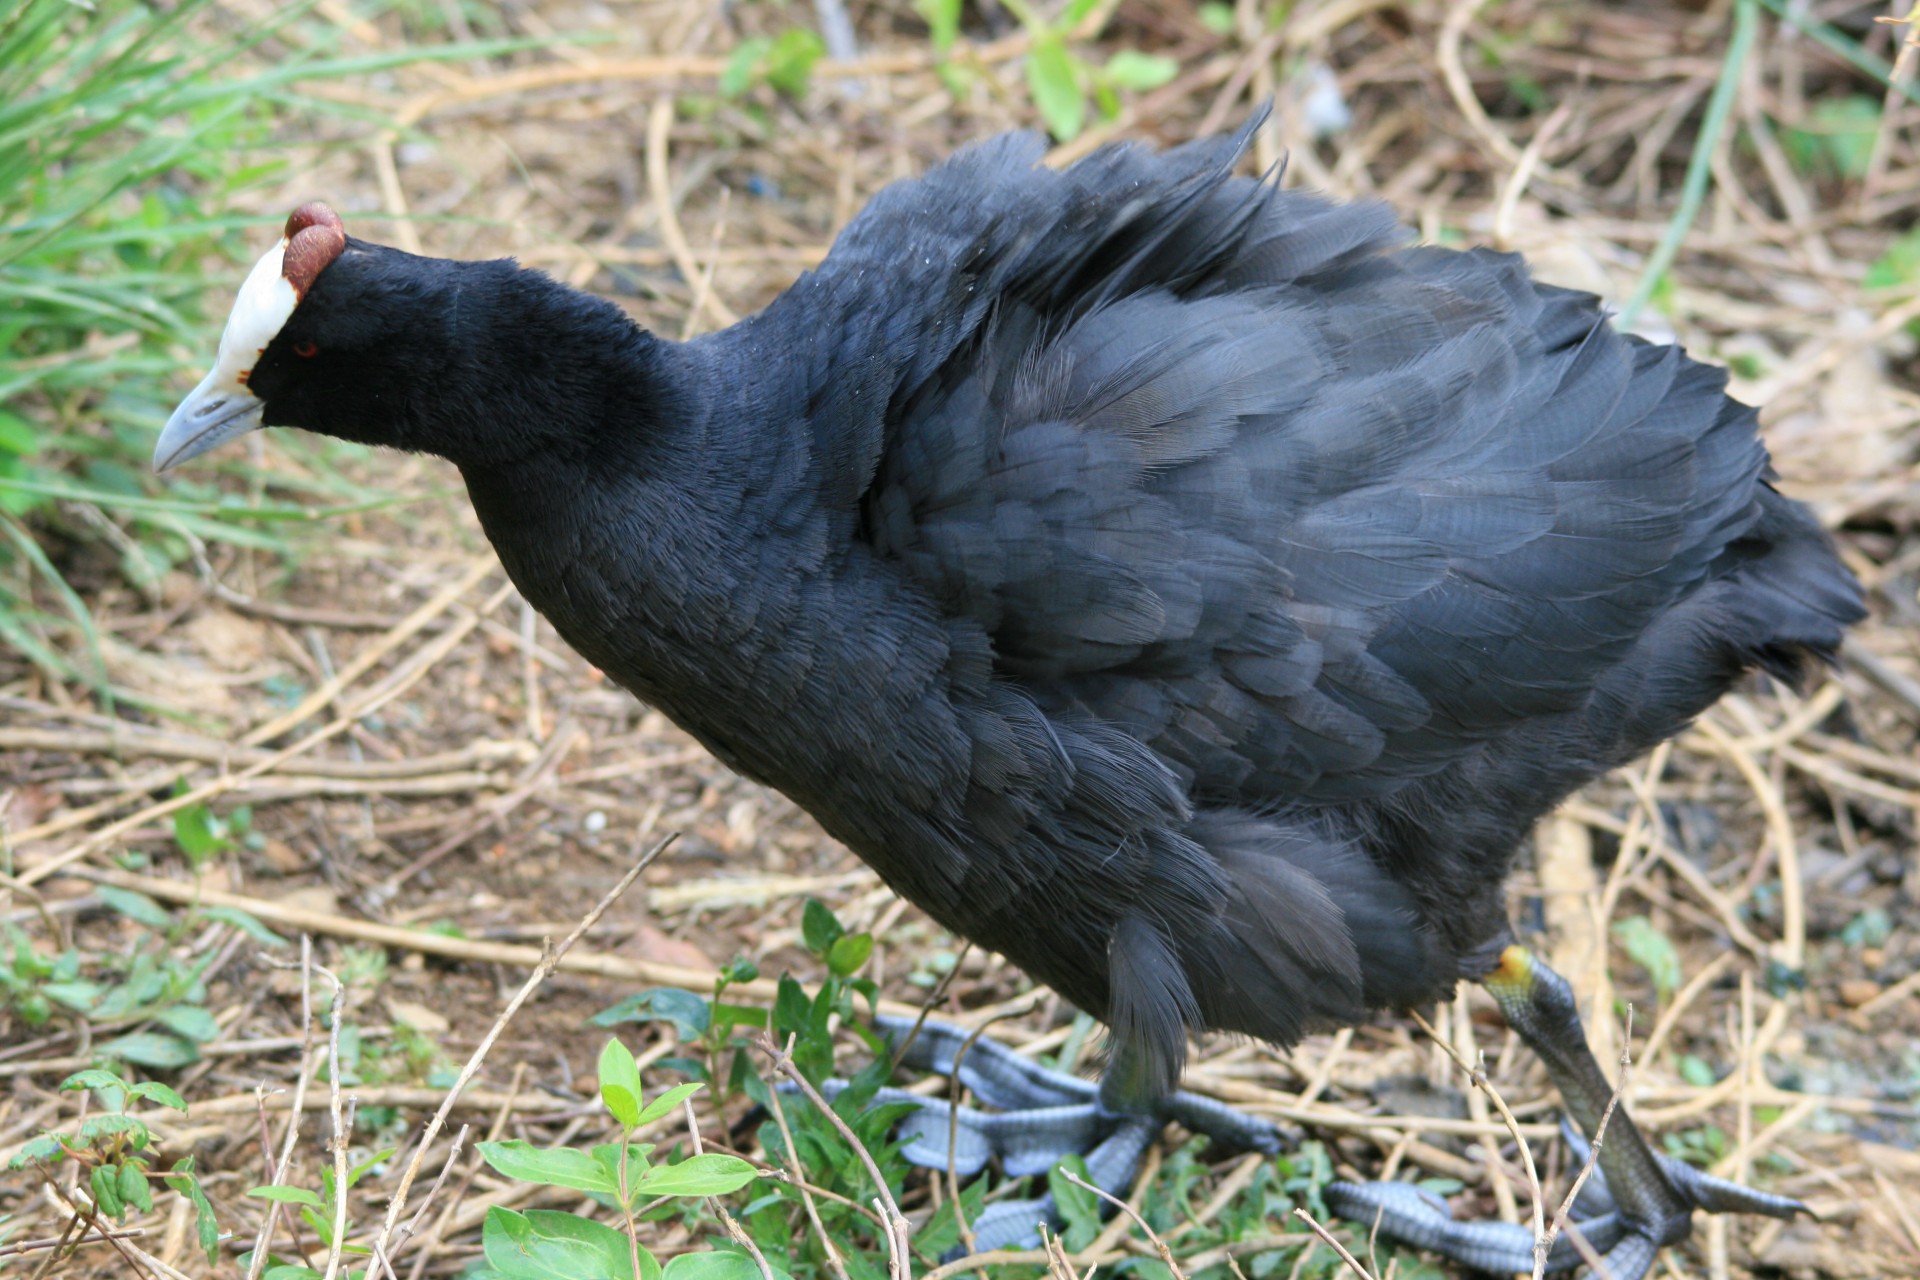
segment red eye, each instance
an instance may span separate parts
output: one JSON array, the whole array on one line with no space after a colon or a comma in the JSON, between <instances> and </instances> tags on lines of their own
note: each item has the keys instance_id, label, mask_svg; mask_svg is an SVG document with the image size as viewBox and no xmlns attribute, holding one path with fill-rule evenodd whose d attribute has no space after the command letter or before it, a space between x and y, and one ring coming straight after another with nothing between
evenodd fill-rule
<instances>
[{"instance_id":1,"label":"red eye","mask_svg":"<svg viewBox=\"0 0 1920 1280\"><path fill-rule=\"evenodd\" d=\"M314 342L307 340L296 341L292 348L295 354L304 358L309 358L317 355L319 349Z\"/></svg>"}]
</instances>

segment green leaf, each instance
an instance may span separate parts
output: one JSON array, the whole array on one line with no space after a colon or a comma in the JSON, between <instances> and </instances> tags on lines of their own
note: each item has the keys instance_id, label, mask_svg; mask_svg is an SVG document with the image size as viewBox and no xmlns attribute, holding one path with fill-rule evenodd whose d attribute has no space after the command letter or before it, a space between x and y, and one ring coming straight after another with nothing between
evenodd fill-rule
<instances>
[{"instance_id":1,"label":"green leaf","mask_svg":"<svg viewBox=\"0 0 1920 1280\"><path fill-rule=\"evenodd\" d=\"M214 816L210 808L203 802L176 811L173 817L173 826L176 843L192 868L197 869L215 855L231 848L232 843L227 834L227 824Z\"/></svg>"},{"instance_id":2,"label":"green leaf","mask_svg":"<svg viewBox=\"0 0 1920 1280\"><path fill-rule=\"evenodd\" d=\"M8 1163L7 1167L10 1171L24 1168L34 1161L40 1161L51 1164L67 1158L67 1149L57 1135L44 1134L26 1142Z\"/></svg>"},{"instance_id":3,"label":"green leaf","mask_svg":"<svg viewBox=\"0 0 1920 1280\"><path fill-rule=\"evenodd\" d=\"M128 1091L131 1097L155 1102L183 1113L189 1110L182 1096L166 1085L156 1081L146 1081L129 1086Z\"/></svg>"},{"instance_id":4,"label":"green leaf","mask_svg":"<svg viewBox=\"0 0 1920 1280\"><path fill-rule=\"evenodd\" d=\"M599 1089L603 1102L610 1114L629 1131L641 1123L642 1086L634 1056L616 1036L609 1039L603 1047L597 1066Z\"/></svg>"},{"instance_id":5,"label":"green leaf","mask_svg":"<svg viewBox=\"0 0 1920 1280\"><path fill-rule=\"evenodd\" d=\"M1088 18L1102 0L1071 0L1055 28L1064 34L1070 32Z\"/></svg>"},{"instance_id":6,"label":"green leaf","mask_svg":"<svg viewBox=\"0 0 1920 1280\"><path fill-rule=\"evenodd\" d=\"M186 1196L194 1208L198 1241L212 1268L218 1257L219 1231L213 1208L200 1186L195 1171L195 1157L189 1156L180 1160L166 1176L166 1184L178 1194Z\"/></svg>"},{"instance_id":7,"label":"green leaf","mask_svg":"<svg viewBox=\"0 0 1920 1280\"><path fill-rule=\"evenodd\" d=\"M1677 1064L1682 1079L1688 1084L1698 1088L1708 1087L1716 1083L1717 1077L1713 1067L1703 1059L1695 1055L1688 1054L1679 1056Z\"/></svg>"},{"instance_id":8,"label":"green leaf","mask_svg":"<svg viewBox=\"0 0 1920 1280\"><path fill-rule=\"evenodd\" d=\"M1825 170L1848 180L1865 176L1883 112L1880 99L1858 94L1812 101L1801 124L1783 129L1783 144L1789 156L1801 170Z\"/></svg>"},{"instance_id":9,"label":"green leaf","mask_svg":"<svg viewBox=\"0 0 1920 1280\"><path fill-rule=\"evenodd\" d=\"M776 90L793 98L803 97L808 88L813 67L826 52L824 43L816 33L804 28L792 28L782 33L776 38L768 55L765 73L767 81Z\"/></svg>"},{"instance_id":10,"label":"green leaf","mask_svg":"<svg viewBox=\"0 0 1920 1280\"><path fill-rule=\"evenodd\" d=\"M1891 939L1894 927L1891 917L1885 910L1877 907L1869 907L1855 916L1840 932L1840 940L1849 947L1882 947Z\"/></svg>"},{"instance_id":11,"label":"green leaf","mask_svg":"<svg viewBox=\"0 0 1920 1280\"><path fill-rule=\"evenodd\" d=\"M844 935L837 939L827 951L826 964L835 977L849 977L865 965L874 948L874 939L870 933Z\"/></svg>"},{"instance_id":12,"label":"green leaf","mask_svg":"<svg viewBox=\"0 0 1920 1280\"><path fill-rule=\"evenodd\" d=\"M522 1213L497 1206L490 1208L483 1225L483 1251L488 1263L502 1276L518 1280L636 1280L627 1237L609 1226L573 1215L540 1209Z\"/></svg>"},{"instance_id":13,"label":"green leaf","mask_svg":"<svg viewBox=\"0 0 1920 1280\"><path fill-rule=\"evenodd\" d=\"M767 37L755 37L742 41L730 54L719 83L720 92L727 97L739 97L749 89L759 77L766 58L772 47L772 40Z\"/></svg>"},{"instance_id":14,"label":"green leaf","mask_svg":"<svg viewBox=\"0 0 1920 1280\"><path fill-rule=\"evenodd\" d=\"M138 923L163 931L173 924L171 914L151 898L136 892L110 886L97 886L96 891L104 904L117 913Z\"/></svg>"},{"instance_id":15,"label":"green leaf","mask_svg":"<svg viewBox=\"0 0 1920 1280\"><path fill-rule=\"evenodd\" d=\"M102 1057L155 1069L175 1070L199 1061L198 1051L192 1043L179 1037L155 1032L139 1032L118 1037L95 1047L95 1052Z\"/></svg>"},{"instance_id":16,"label":"green leaf","mask_svg":"<svg viewBox=\"0 0 1920 1280\"><path fill-rule=\"evenodd\" d=\"M1136 90L1149 90L1170 83L1179 72L1179 64L1175 59L1124 48L1111 57L1104 68L1104 75L1108 82L1121 89Z\"/></svg>"},{"instance_id":17,"label":"green leaf","mask_svg":"<svg viewBox=\"0 0 1920 1280\"><path fill-rule=\"evenodd\" d=\"M208 1043L219 1037L220 1027L210 1011L199 1005L182 1004L158 1012L155 1016L155 1021L188 1040L200 1044Z\"/></svg>"},{"instance_id":18,"label":"green leaf","mask_svg":"<svg viewBox=\"0 0 1920 1280\"><path fill-rule=\"evenodd\" d=\"M742 1025L756 1029L769 1027L770 1011L764 1007L744 1005L728 1002L715 1002L711 1007L712 1023L715 1029L726 1030Z\"/></svg>"},{"instance_id":19,"label":"green leaf","mask_svg":"<svg viewBox=\"0 0 1920 1280\"><path fill-rule=\"evenodd\" d=\"M825 957L834 943L842 937L845 931L835 915L825 904L814 898L808 898L803 906L802 933L804 945L814 956Z\"/></svg>"},{"instance_id":20,"label":"green leaf","mask_svg":"<svg viewBox=\"0 0 1920 1280\"><path fill-rule=\"evenodd\" d=\"M1889 290L1920 283L1920 226L1916 226L1894 239L1884 253L1869 266L1863 281L1864 287L1869 290Z\"/></svg>"},{"instance_id":21,"label":"green leaf","mask_svg":"<svg viewBox=\"0 0 1920 1280\"><path fill-rule=\"evenodd\" d=\"M706 1154L692 1157L673 1165L657 1165L647 1169L634 1186L634 1198L674 1195L679 1196L711 1196L727 1194L744 1186L758 1176L754 1166L735 1156L720 1154Z\"/></svg>"},{"instance_id":22,"label":"green leaf","mask_svg":"<svg viewBox=\"0 0 1920 1280\"><path fill-rule=\"evenodd\" d=\"M0 454L9 454L19 457L31 456L39 451L43 443L40 434L28 421L9 412L0 411Z\"/></svg>"},{"instance_id":23,"label":"green leaf","mask_svg":"<svg viewBox=\"0 0 1920 1280\"><path fill-rule=\"evenodd\" d=\"M630 1192L627 1204L631 1205L635 1198L631 1194L631 1188L637 1179L651 1167L648 1157L658 1144L648 1143L627 1144L608 1143L594 1145L590 1150L591 1157L602 1169L606 1178L617 1188L621 1185L621 1158L625 1151L627 1182Z\"/></svg>"},{"instance_id":24,"label":"green leaf","mask_svg":"<svg viewBox=\"0 0 1920 1280\"><path fill-rule=\"evenodd\" d=\"M126 1215L127 1207L121 1193L119 1170L115 1165L98 1165L91 1171L89 1182L93 1200L101 1214L122 1221Z\"/></svg>"},{"instance_id":25,"label":"green leaf","mask_svg":"<svg viewBox=\"0 0 1920 1280\"><path fill-rule=\"evenodd\" d=\"M1094 106L1103 120L1112 120L1118 117L1121 107L1120 99L1114 87L1102 77L1096 78L1092 88L1092 94Z\"/></svg>"},{"instance_id":26,"label":"green leaf","mask_svg":"<svg viewBox=\"0 0 1920 1280\"><path fill-rule=\"evenodd\" d=\"M40 994L76 1012L86 1014L94 1011L107 989L101 984L84 980L62 982L47 982L40 989Z\"/></svg>"},{"instance_id":27,"label":"green leaf","mask_svg":"<svg viewBox=\"0 0 1920 1280\"><path fill-rule=\"evenodd\" d=\"M1659 999L1665 1001L1680 984L1682 973L1679 957L1671 940L1656 928L1645 915L1637 915L1620 921L1614 925L1613 933L1629 956L1645 970L1655 986Z\"/></svg>"},{"instance_id":28,"label":"green leaf","mask_svg":"<svg viewBox=\"0 0 1920 1280\"><path fill-rule=\"evenodd\" d=\"M805 1039L811 1029L813 1003L802 986L789 976L783 975L777 985L776 996L771 1018L776 1040L784 1045L785 1037L790 1034Z\"/></svg>"},{"instance_id":29,"label":"green leaf","mask_svg":"<svg viewBox=\"0 0 1920 1280\"><path fill-rule=\"evenodd\" d=\"M377 1151L350 1166L347 1178L347 1186L350 1190L368 1173L395 1155L397 1148L391 1146Z\"/></svg>"},{"instance_id":30,"label":"green leaf","mask_svg":"<svg viewBox=\"0 0 1920 1280\"><path fill-rule=\"evenodd\" d=\"M1035 105L1054 137L1063 143L1077 136L1083 127L1086 107L1085 97L1079 82L1076 60L1057 36L1049 34L1035 40L1026 63L1026 77Z\"/></svg>"},{"instance_id":31,"label":"green leaf","mask_svg":"<svg viewBox=\"0 0 1920 1280\"><path fill-rule=\"evenodd\" d=\"M601 1165L586 1153L569 1148L539 1149L522 1140L477 1143L477 1148L488 1164L498 1173L520 1181L564 1187L611 1196L618 1193L618 1185Z\"/></svg>"},{"instance_id":32,"label":"green leaf","mask_svg":"<svg viewBox=\"0 0 1920 1280\"><path fill-rule=\"evenodd\" d=\"M151 1135L146 1125L137 1118L120 1113L108 1113L91 1116L81 1123L76 1133L82 1145L99 1147L107 1145L113 1138L123 1138L127 1146L136 1151L143 1150L151 1143Z\"/></svg>"},{"instance_id":33,"label":"green leaf","mask_svg":"<svg viewBox=\"0 0 1920 1280\"><path fill-rule=\"evenodd\" d=\"M1237 21L1233 5L1211 0L1199 6L1198 16L1202 26L1214 35L1221 36L1230 36L1236 31Z\"/></svg>"},{"instance_id":34,"label":"green leaf","mask_svg":"<svg viewBox=\"0 0 1920 1280\"><path fill-rule=\"evenodd\" d=\"M644 1125L665 1116L677 1108L681 1102L703 1087L699 1082L693 1082L674 1086L646 1105L639 1114L634 1126Z\"/></svg>"},{"instance_id":35,"label":"green leaf","mask_svg":"<svg viewBox=\"0 0 1920 1280\"><path fill-rule=\"evenodd\" d=\"M198 914L204 919L227 924L234 927L263 945L277 948L289 946L289 940L273 931L251 914L240 909L226 906L207 906L198 909Z\"/></svg>"},{"instance_id":36,"label":"green leaf","mask_svg":"<svg viewBox=\"0 0 1920 1280\"><path fill-rule=\"evenodd\" d=\"M1076 1154L1061 1160L1048 1174L1048 1185L1063 1224L1062 1242L1070 1252L1085 1248L1100 1232L1102 1225L1099 1200L1091 1191L1067 1180L1062 1174L1062 1170L1070 1170L1083 1181L1091 1181L1085 1160Z\"/></svg>"},{"instance_id":37,"label":"green leaf","mask_svg":"<svg viewBox=\"0 0 1920 1280\"><path fill-rule=\"evenodd\" d=\"M730 1250L715 1249L709 1251L681 1254L669 1260L664 1271L664 1280L760 1280L761 1272L757 1263L747 1254ZM791 1280L786 1270L770 1263L770 1269L777 1280Z\"/></svg>"},{"instance_id":38,"label":"green leaf","mask_svg":"<svg viewBox=\"0 0 1920 1280\"><path fill-rule=\"evenodd\" d=\"M952 48L958 38L962 6L962 0L915 0L914 9L928 25L930 41L936 53L945 54Z\"/></svg>"},{"instance_id":39,"label":"green leaf","mask_svg":"<svg viewBox=\"0 0 1920 1280\"><path fill-rule=\"evenodd\" d=\"M151 1212L153 1205L150 1185L142 1167L130 1161L119 1168L119 1190L121 1198L127 1206L140 1212Z\"/></svg>"},{"instance_id":40,"label":"green leaf","mask_svg":"<svg viewBox=\"0 0 1920 1280\"><path fill-rule=\"evenodd\" d=\"M959 1223L953 1200L949 1197L913 1235L913 1247L926 1256L938 1258L960 1243ZM977 1176L964 1184L960 1198L968 1223L977 1222L983 1209L989 1179Z\"/></svg>"},{"instance_id":41,"label":"green leaf","mask_svg":"<svg viewBox=\"0 0 1920 1280\"><path fill-rule=\"evenodd\" d=\"M524 1211L533 1232L548 1239L570 1241L591 1250L603 1263L605 1269L597 1274L624 1278L633 1276L630 1240L623 1231L613 1226L565 1212L535 1209ZM661 1267L644 1246L640 1251L642 1280L661 1275Z\"/></svg>"},{"instance_id":42,"label":"green leaf","mask_svg":"<svg viewBox=\"0 0 1920 1280\"><path fill-rule=\"evenodd\" d=\"M683 989L669 988L654 988L636 994L593 1016L591 1024L604 1027L630 1022L666 1021L673 1024L678 1038L684 1042L696 1039L706 1032L710 1023L709 1006L703 998Z\"/></svg>"},{"instance_id":43,"label":"green leaf","mask_svg":"<svg viewBox=\"0 0 1920 1280\"><path fill-rule=\"evenodd\" d=\"M107 1089L126 1089L127 1085L123 1079L112 1071L101 1068L89 1068L74 1073L61 1082L59 1091L73 1091Z\"/></svg>"}]
</instances>

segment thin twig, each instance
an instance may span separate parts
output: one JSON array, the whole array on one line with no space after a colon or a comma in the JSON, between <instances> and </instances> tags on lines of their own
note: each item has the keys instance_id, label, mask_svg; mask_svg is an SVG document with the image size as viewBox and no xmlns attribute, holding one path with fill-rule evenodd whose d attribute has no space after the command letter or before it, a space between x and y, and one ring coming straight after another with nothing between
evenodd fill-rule
<instances>
[{"instance_id":1,"label":"thin twig","mask_svg":"<svg viewBox=\"0 0 1920 1280\"><path fill-rule=\"evenodd\" d=\"M801 1194L804 1210L824 1250L829 1268L841 1280L850 1280L836 1246L821 1219L804 1171L798 1163L795 1144L778 1089L768 1090L770 1106L783 1140L784 1165L790 1178ZM885 1231L885 1224L880 1222L881 1229Z\"/></svg>"},{"instance_id":2,"label":"thin twig","mask_svg":"<svg viewBox=\"0 0 1920 1280\"><path fill-rule=\"evenodd\" d=\"M372 1245L376 1250L387 1249L406 1204L410 1187L418 1175L426 1153L462 1093L514 1015L555 970L563 956L610 907L676 837L677 833L665 837L637 859L632 867L610 888L557 947L547 947L532 973L499 1014L466 1062L423 1132L418 1148L390 1202L386 1217Z\"/></svg>"},{"instance_id":3,"label":"thin twig","mask_svg":"<svg viewBox=\"0 0 1920 1280\"><path fill-rule=\"evenodd\" d=\"M890 1251L889 1272L897 1280L906 1280L910 1275L910 1253L908 1249L908 1224L871 1154L843 1118L833 1109L792 1061L791 1052L794 1037L790 1034L785 1049L777 1047L769 1034L762 1032L759 1047L769 1056L774 1072L788 1077L830 1122L861 1159L876 1189Z\"/></svg>"},{"instance_id":4,"label":"thin twig","mask_svg":"<svg viewBox=\"0 0 1920 1280\"><path fill-rule=\"evenodd\" d=\"M1142 1215L1130 1204L1080 1177L1069 1168L1062 1167L1059 1172L1065 1180L1088 1191L1116 1208L1140 1227L1159 1255L1163 1263L1177 1280L1186 1280L1185 1274L1176 1261L1169 1245L1146 1221Z\"/></svg>"},{"instance_id":5,"label":"thin twig","mask_svg":"<svg viewBox=\"0 0 1920 1280\"><path fill-rule=\"evenodd\" d=\"M375 1248L374 1255L382 1271L389 1280L398 1280L391 1261L392 1254L403 1250L417 1230L455 1167L471 1129L471 1125L463 1125L454 1137L439 1173L423 1198L413 1217L396 1232L390 1247L383 1245Z\"/></svg>"},{"instance_id":6,"label":"thin twig","mask_svg":"<svg viewBox=\"0 0 1920 1280\"><path fill-rule=\"evenodd\" d=\"M1470 1067L1451 1044L1441 1037L1417 1010L1409 1010L1410 1015L1434 1042L1440 1046L1462 1071L1466 1073L1476 1088L1483 1090L1499 1114L1508 1132L1516 1142L1527 1178L1532 1204L1533 1232L1536 1242L1544 1233L1545 1227L1543 1206L1544 1196L1530 1147L1523 1134L1519 1123L1501 1094L1485 1073L1484 1067Z\"/></svg>"},{"instance_id":7,"label":"thin twig","mask_svg":"<svg viewBox=\"0 0 1920 1280\"><path fill-rule=\"evenodd\" d=\"M1362 1280L1375 1280L1373 1274L1329 1231L1303 1206L1296 1206L1292 1211L1292 1215L1304 1223L1323 1242L1332 1247L1351 1271Z\"/></svg>"},{"instance_id":8,"label":"thin twig","mask_svg":"<svg viewBox=\"0 0 1920 1280\"><path fill-rule=\"evenodd\" d=\"M289 1171L296 1146L309 1080L317 1064L313 1052L314 1022L312 1004L313 949L311 935L303 934L301 938L301 1011L302 1045L299 1059L300 1069L295 1079L292 1103L279 1157L276 1161L269 1152L265 1152L269 1186L283 1185ZM258 1280L270 1255L273 1234L277 1224L279 1201L269 1201L264 1222L256 1238L246 1280ZM256 1088L255 1099L264 1108L266 1094Z\"/></svg>"},{"instance_id":9,"label":"thin twig","mask_svg":"<svg viewBox=\"0 0 1920 1280\"><path fill-rule=\"evenodd\" d=\"M333 985L333 995L330 1003L327 1053L329 1114L331 1123L331 1136L327 1144L333 1157L334 1218L323 1280L336 1280L345 1244L349 1185L348 1152L351 1126L343 1104L341 1081L340 1044L346 989L338 976L322 966L314 965L311 970L326 977Z\"/></svg>"},{"instance_id":10,"label":"thin twig","mask_svg":"<svg viewBox=\"0 0 1920 1280\"><path fill-rule=\"evenodd\" d=\"M774 1280L772 1269L756 1242L744 1231L723 1202L716 1197L707 1197L708 1208L716 1214L730 1237L743 1246L758 1265L764 1280ZM704 1145L690 1095L682 1103L694 1156L704 1155ZM813 1211L811 1199L807 1198L808 1209L827 1251L835 1272L846 1280L844 1269L840 1267L833 1245L821 1226L817 1213ZM791 1156L791 1136L787 1135L790 1160ZM808 1196L803 1186L803 1198ZM781 1129L786 1132L784 1122Z\"/></svg>"}]
</instances>

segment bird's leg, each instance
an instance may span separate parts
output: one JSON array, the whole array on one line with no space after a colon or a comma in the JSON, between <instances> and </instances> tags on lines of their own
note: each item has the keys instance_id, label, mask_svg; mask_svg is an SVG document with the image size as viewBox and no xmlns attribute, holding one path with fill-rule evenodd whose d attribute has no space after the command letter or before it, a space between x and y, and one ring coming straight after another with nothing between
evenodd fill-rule
<instances>
[{"instance_id":1,"label":"bird's leg","mask_svg":"<svg viewBox=\"0 0 1920 1280\"><path fill-rule=\"evenodd\" d=\"M1684 1240L1690 1232L1692 1211L1761 1213L1786 1219L1805 1209L1800 1202L1742 1187L1655 1152L1623 1108L1616 1106L1599 1141L1594 1175L1580 1199L1573 1225L1602 1257L1613 1280L1641 1280L1661 1247ZM1587 1136L1595 1135L1614 1092L1587 1042L1568 983L1537 957L1520 946L1507 946L1482 982L1501 1008L1510 1026L1544 1063L1572 1119ZM1528 1272L1534 1268L1532 1232L1507 1223L1455 1223L1444 1204L1405 1184L1341 1184L1329 1188L1328 1201L1342 1216L1364 1222L1378 1219L1383 1234L1490 1272ZM1576 1265L1580 1256L1564 1234L1556 1241L1547 1265L1555 1270ZM1576 1153L1585 1159L1586 1143L1577 1143Z\"/></svg>"},{"instance_id":2,"label":"bird's leg","mask_svg":"<svg viewBox=\"0 0 1920 1280\"><path fill-rule=\"evenodd\" d=\"M896 1090L882 1090L875 1101L911 1101L921 1108L901 1121L896 1131L908 1160L923 1167L972 1176L996 1156L1009 1176L1046 1173L1067 1155L1084 1156L1094 1186L1123 1197L1133 1182L1146 1151L1170 1120L1232 1148L1277 1151L1279 1135L1271 1124L1199 1095L1179 1091L1141 1111L1107 1105L1096 1083L1046 1067L966 1028L935 1020L921 1022L882 1015L874 1025L893 1045L907 1045L900 1066L954 1076L993 1112ZM998 1202L972 1225L976 1251L1037 1245L1039 1227L1058 1221L1050 1195L1034 1199Z\"/></svg>"}]
</instances>

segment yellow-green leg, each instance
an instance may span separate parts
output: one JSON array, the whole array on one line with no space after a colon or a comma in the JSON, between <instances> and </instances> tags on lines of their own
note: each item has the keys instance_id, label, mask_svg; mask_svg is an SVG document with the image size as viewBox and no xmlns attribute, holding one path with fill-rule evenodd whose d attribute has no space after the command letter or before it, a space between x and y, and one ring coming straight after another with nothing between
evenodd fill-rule
<instances>
[{"instance_id":1,"label":"yellow-green leg","mask_svg":"<svg viewBox=\"0 0 1920 1280\"><path fill-rule=\"evenodd\" d=\"M1799 1202L1713 1177L1654 1151L1622 1107L1615 1107L1600 1145L1594 1175L1581 1197L1574 1226L1603 1259L1612 1280L1642 1280L1661 1248L1688 1238L1693 1211L1760 1213L1787 1219L1806 1208ZM1595 1133L1613 1090L1587 1042L1569 985L1541 959L1517 944L1500 951L1497 964L1481 979L1514 1030L1546 1066L1572 1121L1586 1136ZM1507 1223L1455 1223L1445 1203L1404 1183L1340 1184L1329 1189L1328 1201L1343 1217L1364 1222L1379 1221L1382 1234L1492 1273L1532 1271L1534 1239L1530 1230ZM1581 1255L1563 1234L1547 1261L1554 1270L1576 1265Z\"/></svg>"}]
</instances>

